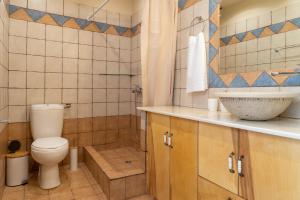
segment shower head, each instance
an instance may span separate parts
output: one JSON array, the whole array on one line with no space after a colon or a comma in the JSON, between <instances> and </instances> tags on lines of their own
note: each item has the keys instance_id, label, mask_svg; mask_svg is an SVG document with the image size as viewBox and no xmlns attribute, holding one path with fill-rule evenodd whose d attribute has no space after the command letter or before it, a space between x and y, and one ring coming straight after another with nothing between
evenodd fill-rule
<instances>
[{"instance_id":1,"label":"shower head","mask_svg":"<svg viewBox=\"0 0 300 200\"><path fill-rule=\"evenodd\" d=\"M103 7L110 1L108 0L103 0L103 1L97 8L87 19L89 22Z\"/></svg>"}]
</instances>

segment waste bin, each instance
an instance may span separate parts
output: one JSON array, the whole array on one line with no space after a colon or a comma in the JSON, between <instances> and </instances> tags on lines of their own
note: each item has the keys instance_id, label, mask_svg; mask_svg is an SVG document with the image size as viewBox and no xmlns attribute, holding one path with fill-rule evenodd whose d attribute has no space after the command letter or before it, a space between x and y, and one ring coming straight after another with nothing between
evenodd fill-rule
<instances>
[{"instance_id":1,"label":"waste bin","mask_svg":"<svg viewBox=\"0 0 300 200\"><path fill-rule=\"evenodd\" d=\"M28 160L29 153L26 151L18 151L16 152L7 154L6 157L6 185L9 186L14 186L23 185L27 183L28 181L28 175L29 171L28 164L29 161Z\"/></svg>"}]
</instances>

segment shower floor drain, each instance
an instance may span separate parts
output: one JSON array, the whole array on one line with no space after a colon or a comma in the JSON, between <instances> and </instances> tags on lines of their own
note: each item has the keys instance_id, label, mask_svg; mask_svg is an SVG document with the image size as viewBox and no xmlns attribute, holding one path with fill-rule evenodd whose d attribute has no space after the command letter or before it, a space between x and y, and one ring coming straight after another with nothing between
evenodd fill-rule
<instances>
[{"instance_id":1,"label":"shower floor drain","mask_svg":"<svg viewBox=\"0 0 300 200\"><path fill-rule=\"evenodd\" d=\"M126 164L131 164L133 162L130 160L125 161Z\"/></svg>"}]
</instances>

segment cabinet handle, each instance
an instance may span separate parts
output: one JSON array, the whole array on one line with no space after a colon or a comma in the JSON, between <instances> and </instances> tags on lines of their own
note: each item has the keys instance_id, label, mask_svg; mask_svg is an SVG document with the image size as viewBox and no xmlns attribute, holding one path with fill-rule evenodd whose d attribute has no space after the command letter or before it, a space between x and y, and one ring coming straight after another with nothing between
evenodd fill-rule
<instances>
[{"instance_id":1,"label":"cabinet handle","mask_svg":"<svg viewBox=\"0 0 300 200\"><path fill-rule=\"evenodd\" d=\"M238 174L240 177L244 177L243 170L243 162L244 156L243 155L239 157L238 162Z\"/></svg>"},{"instance_id":2,"label":"cabinet handle","mask_svg":"<svg viewBox=\"0 0 300 200\"><path fill-rule=\"evenodd\" d=\"M173 134L171 133L169 133L168 138L168 146L171 148L173 148L172 144L172 140Z\"/></svg>"},{"instance_id":3,"label":"cabinet handle","mask_svg":"<svg viewBox=\"0 0 300 200\"><path fill-rule=\"evenodd\" d=\"M164 133L163 137L164 143L167 147L168 145L168 134L170 133L167 132L165 133Z\"/></svg>"},{"instance_id":4,"label":"cabinet handle","mask_svg":"<svg viewBox=\"0 0 300 200\"><path fill-rule=\"evenodd\" d=\"M232 200L232 198L230 197L226 200Z\"/></svg>"},{"instance_id":5,"label":"cabinet handle","mask_svg":"<svg viewBox=\"0 0 300 200\"><path fill-rule=\"evenodd\" d=\"M235 154L234 153L233 151L228 157L228 168L230 173L235 173L235 170L233 168L233 159Z\"/></svg>"}]
</instances>

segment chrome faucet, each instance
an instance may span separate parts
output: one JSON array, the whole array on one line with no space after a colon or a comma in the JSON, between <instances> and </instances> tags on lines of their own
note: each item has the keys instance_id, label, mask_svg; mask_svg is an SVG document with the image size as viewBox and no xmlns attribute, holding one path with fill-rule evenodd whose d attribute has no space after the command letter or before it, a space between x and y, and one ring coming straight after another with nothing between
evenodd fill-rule
<instances>
[{"instance_id":1,"label":"chrome faucet","mask_svg":"<svg viewBox=\"0 0 300 200\"><path fill-rule=\"evenodd\" d=\"M296 71L294 72L271 72L272 77L273 76L284 75L300 75L300 71Z\"/></svg>"},{"instance_id":2,"label":"chrome faucet","mask_svg":"<svg viewBox=\"0 0 300 200\"><path fill-rule=\"evenodd\" d=\"M141 94L142 94L142 88L138 85L137 84L134 86L134 90L133 88L132 93Z\"/></svg>"}]
</instances>

